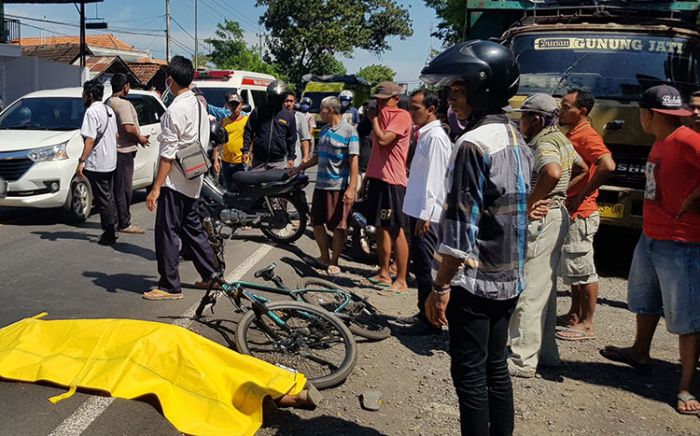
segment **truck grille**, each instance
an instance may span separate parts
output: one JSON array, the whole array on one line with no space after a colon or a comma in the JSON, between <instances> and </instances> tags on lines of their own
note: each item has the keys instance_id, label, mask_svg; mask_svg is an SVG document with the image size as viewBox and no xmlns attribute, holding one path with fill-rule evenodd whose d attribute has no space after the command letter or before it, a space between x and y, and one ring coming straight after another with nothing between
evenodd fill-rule
<instances>
[{"instance_id":1,"label":"truck grille","mask_svg":"<svg viewBox=\"0 0 700 436\"><path fill-rule=\"evenodd\" d=\"M7 181L15 181L22 177L32 165L33 161L27 158L22 158L20 159L0 159L0 176Z\"/></svg>"},{"instance_id":2,"label":"truck grille","mask_svg":"<svg viewBox=\"0 0 700 436\"><path fill-rule=\"evenodd\" d=\"M622 145L608 145L617 166L615 172L604 184L609 185L645 190L645 172L646 160L651 147Z\"/></svg>"}]
</instances>

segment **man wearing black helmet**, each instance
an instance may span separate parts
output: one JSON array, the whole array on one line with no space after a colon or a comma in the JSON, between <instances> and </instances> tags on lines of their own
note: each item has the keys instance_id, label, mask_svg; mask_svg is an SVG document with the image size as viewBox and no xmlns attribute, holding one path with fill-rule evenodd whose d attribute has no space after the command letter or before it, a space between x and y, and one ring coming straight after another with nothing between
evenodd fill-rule
<instances>
[{"instance_id":1,"label":"man wearing black helmet","mask_svg":"<svg viewBox=\"0 0 700 436\"><path fill-rule=\"evenodd\" d=\"M293 168L296 157L295 147L297 138L296 122L294 114L289 110L283 107L283 103L288 94L288 88L285 82L280 80L275 80L267 86L267 101L264 106L257 107L251 112L244 130L243 149L243 160L247 161L252 147L253 167L261 169L278 168Z\"/></svg>"},{"instance_id":2,"label":"man wearing black helmet","mask_svg":"<svg viewBox=\"0 0 700 436\"><path fill-rule=\"evenodd\" d=\"M525 284L524 266L527 249L527 201L533 160L531 152L502 109L517 91L519 80L519 69L513 53L497 43L485 41L469 41L451 47L436 57L423 69L421 79L431 84L449 87L449 102L452 110L469 128L456 142L448 169L445 202L439 228L439 240L435 254L433 288L425 307L427 317L434 325L441 327L449 324L451 371L460 406L461 430L463 435L511 435L514 428L514 411L512 385L508 371L506 346L509 320Z\"/></svg>"}]
</instances>

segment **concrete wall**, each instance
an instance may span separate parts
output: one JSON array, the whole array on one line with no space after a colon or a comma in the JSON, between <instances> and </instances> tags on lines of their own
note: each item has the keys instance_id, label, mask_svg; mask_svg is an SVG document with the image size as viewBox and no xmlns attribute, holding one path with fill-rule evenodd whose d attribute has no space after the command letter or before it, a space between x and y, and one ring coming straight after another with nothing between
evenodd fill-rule
<instances>
[{"instance_id":1,"label":"concrete wall","mask_svg":"<svg viewBox=\"0 0 700 436\"><path fill-rule=\"evenodd\" d=\"M0 57L0 96L6 106L18 98L30 92L39 90L81 86L88 76L88 71L77 66L54 62L34 57Z\"/></svg>"}]
</instances>

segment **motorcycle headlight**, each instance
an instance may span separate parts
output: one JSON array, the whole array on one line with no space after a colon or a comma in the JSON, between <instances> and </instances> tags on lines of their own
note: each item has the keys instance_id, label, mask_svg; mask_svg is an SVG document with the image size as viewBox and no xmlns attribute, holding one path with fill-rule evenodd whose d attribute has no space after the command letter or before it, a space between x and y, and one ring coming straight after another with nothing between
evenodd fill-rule
<instances>
[{"instance_id":1,"label":"motorcycle headlight","mask_svg":"<svg viewBox=\"0 0 700 436\"><path fill-rule=\"evenodd\" d=\"M26 156L34 162L53 161L60 160L65 160L69 158L66 150L68 142L56 145L33 150Z\"/></svg>"}]
</instances>

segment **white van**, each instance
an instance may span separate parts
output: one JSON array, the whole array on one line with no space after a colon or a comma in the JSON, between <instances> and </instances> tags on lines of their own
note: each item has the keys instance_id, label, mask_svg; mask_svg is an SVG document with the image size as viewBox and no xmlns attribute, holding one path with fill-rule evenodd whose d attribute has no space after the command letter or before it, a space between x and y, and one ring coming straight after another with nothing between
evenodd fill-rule
<instances>
[{"instance_id":1,"label":"white van","mask_svg":"<svg viewBox=\"0 0 700 436\"><path fill-rule=\"evenodd\" d=\"M264 104L266 97L266 86L277 78L271 75L253 72L236 70L196 70L193 83L197 88L201 90L208 103L214 106L224 106L224 98L226 93L235 90L240 94L245 104L250 106L251 110L257 106Z\"/></svg>"},{"instance_id":2,"label":"white van","mask_svg":"<svg viewBox=\"0 0 700 436\"><path fill-rule=\"evenodd\" d=\"M81 222L87 219L92 207L92 195L88 181L76 178L75 171L83 146L83 140L79 133L85 109L81 97L83 88L76 87L32 92L15 101L0 114L0 177L7 182L7 196L0 199L0 207L62 208L66 220L70 222ZM152 185L157 168L159 151L157 137L160 132L160 119L165 111L165 107L155 93L132 89L126 98L133 103L137 112L142 134L151 136L149 146L139 147L134 164L133 189L145 188ZM111 87L105 86L104 96L105 100L111 95Z\"/></svg>"}]
</instances>

